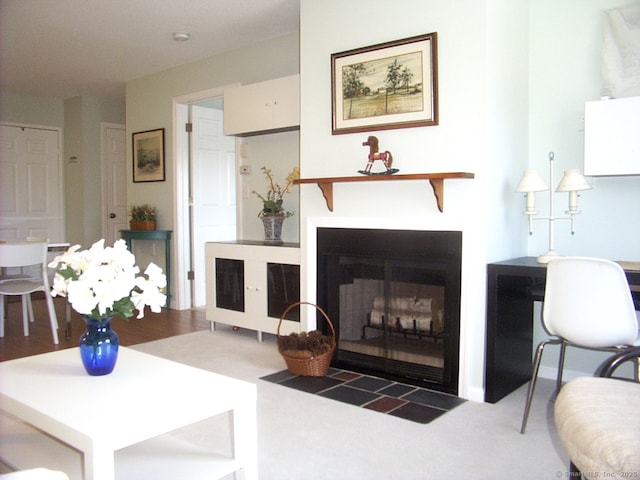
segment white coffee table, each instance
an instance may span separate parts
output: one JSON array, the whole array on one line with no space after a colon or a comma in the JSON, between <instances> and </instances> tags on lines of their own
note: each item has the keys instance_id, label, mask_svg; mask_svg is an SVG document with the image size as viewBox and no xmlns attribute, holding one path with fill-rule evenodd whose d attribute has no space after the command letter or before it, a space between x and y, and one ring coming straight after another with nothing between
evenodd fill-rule
<instances>
[{"instance_id":1,"label":"white coffee table","mask_svg":"<svg viewBox=\"0 0 640 480\"><path fill-rule=\"evenodd\" d=\"M147 467L169 461L174 451L178 457L181 448L162 447L163 434L225 412L232 412L232 457L221 458L213 455L201 464L195 461L203 455L202 449L190 454L188 465L206 469L206 478L220 478L238 471L248 480L257 479L257 448L256 385L143 353L121 346L118 361L113 374L94 378L85 373L77 347L0 363L0 409L12 415L81 452L84 458L84 480L109 480L144 476ZM133 458L148 459L148 463L122 460L121 452L135 451ZM11 435L4 434L2 451L10 451ZM147 456L158 445L158 459ZM163 471L170 472L172 468L162 467Z\"/></svg>"}]
</instances>

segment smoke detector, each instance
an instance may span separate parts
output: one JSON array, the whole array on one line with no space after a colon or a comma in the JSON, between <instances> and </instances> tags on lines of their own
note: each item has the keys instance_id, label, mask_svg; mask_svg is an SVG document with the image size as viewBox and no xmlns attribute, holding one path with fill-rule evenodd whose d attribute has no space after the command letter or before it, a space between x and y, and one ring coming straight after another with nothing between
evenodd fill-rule
<instances>
[{"instance_id":1,"label":"smoke detector","mask_svg":"<svg viewBox=\"0 0 640 480\"><path fill-rule=\"evenodd\" d=\"M190 38L190 34L188 33L181 33L177 32L179 33L173 33L173 37L174 41L179 42L185 42L189 40Z\"/></svg>"}]
</instances>

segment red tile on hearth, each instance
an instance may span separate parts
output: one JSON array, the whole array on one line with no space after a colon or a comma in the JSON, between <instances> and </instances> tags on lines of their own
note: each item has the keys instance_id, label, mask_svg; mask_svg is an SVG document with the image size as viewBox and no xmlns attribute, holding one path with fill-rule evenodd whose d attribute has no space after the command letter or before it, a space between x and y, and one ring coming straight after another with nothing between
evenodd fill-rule
<instances>
[{"instance_id":1,"label":"red tile on hearth","mask_svg":"<svg viewBox=\"0 0 640 480\"><path fill-rule=\"evenodd\" d=\"M370 409L378 412L385 413L405 404L409 402L396 398L384 396L364 406L364 408Z\"/></svg>"},{"instance_id":2,"label":"red tile on hearth","mask_svg":"<svg viewBox=\"0 0 640 480\"><path fill-rule=\"evenodd\" d=\"M346 371L342 371L331 376L334 378L346 381L352 380L356 378L361 377L361 376L362 375L351 372Z\"/></svg>"}]
</instances>

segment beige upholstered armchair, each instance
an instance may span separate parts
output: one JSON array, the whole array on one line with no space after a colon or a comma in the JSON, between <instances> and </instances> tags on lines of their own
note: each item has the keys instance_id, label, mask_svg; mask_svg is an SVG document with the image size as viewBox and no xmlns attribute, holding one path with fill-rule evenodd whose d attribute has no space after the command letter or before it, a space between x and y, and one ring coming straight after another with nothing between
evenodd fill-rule
<instances>
[{"instance_id":1,"label":"beige upholstered armchair","mask_svg":"<svg viewBox=\"0 0 640 480\"><path fill-rule=\"evenodd\" d=\"M575 474L582 472L581 478L636 478L640 471L640 409L638 404L640 397L640 384L637 380L637 373L630 372L629 378L613 377L618 367L629 362L637 372L640 355L640 346L614 355L600 366L594 377L581 377L567 383L560 392L555 402L554 413L556 427L562 443L571 460L571 471Z\"/></svg>"}]
</instances>

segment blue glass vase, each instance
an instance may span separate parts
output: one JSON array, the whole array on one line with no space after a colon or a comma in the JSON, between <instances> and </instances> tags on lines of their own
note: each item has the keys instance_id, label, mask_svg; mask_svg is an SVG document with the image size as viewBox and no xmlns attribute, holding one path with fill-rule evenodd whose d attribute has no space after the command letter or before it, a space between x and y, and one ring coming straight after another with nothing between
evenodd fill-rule
<instances>
[{"instance_id":1,"label":"blue glass vase","mask_svg":"<svg viewBox=\"0 0 640 480\"><path fill-rule=\"evenodd\" d=\"M80 353L83 364L88 374L94 376L106 375L112 372L115 366L117 360L119 344L118 336L111 328L111 323L112 317L97 319L85 316L86 328L80 339Z\"/></svg>"}]
</instances>

